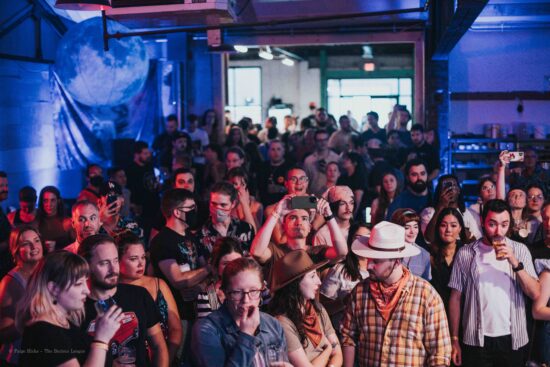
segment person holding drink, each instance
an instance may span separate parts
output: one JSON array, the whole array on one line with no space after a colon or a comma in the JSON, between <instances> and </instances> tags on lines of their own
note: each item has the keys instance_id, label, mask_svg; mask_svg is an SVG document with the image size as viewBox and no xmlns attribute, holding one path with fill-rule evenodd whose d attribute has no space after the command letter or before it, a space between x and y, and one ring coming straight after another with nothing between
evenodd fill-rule
<instances>
[{"instance_id":1,"label":"person holding drink","mask_svg":"<svg viewBox=\"0 0 550 367\"><path fill-rule=\"evenodd\" d=\"M529 250L522 243L516 242L506 237L510 227L511 219L510 208L504 200L492 199L485 204L482 212L483 238L462 247L456 255L449 284L452 289L449 304L449 322L451 331L453 363L458 366L518 366L523 365L524 352L522 348L529 341L527 329L526 312L524 295L535 300L540 293L540 287ZM459 334L460 319L462 322L462 335Z\"/></svg>"}]
</instances>

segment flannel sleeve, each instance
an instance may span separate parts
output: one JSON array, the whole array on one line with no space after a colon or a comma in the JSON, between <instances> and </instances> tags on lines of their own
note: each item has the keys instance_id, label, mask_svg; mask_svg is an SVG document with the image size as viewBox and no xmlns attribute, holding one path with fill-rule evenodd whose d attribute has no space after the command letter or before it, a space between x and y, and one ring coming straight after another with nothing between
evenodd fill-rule
<instances>
[{"instance_id":1,"label":"flannel sleeve","mask_svg":"<svg viewBox=\"0 0 550 367\"><path fill-rule=\"evenodd\" d=\"M425 310L424 321L424 344L428 355L427 366L450 366L451 360L451 342L450 335L446 313L443 302L434 289L431 289L427 297L429 301Z\"/></svg>"},{"instance_id":2,"label":"flannel sleeve","mask_svg":"<svg viewBox=\"0 0 550 367\"><path fill-rule=\"evenodd\" d=\"M362 308L357 308L358 300L360 294L362 293L363 286L364 285L360 284L353 290L351 299L346 308L343 319L341 323L340 328L342 339L341 341L343 346L351 346L355 347L358 335L358 330L357 319L358 315L356 310L360 310Z\"/></svg>"}]
</instances>

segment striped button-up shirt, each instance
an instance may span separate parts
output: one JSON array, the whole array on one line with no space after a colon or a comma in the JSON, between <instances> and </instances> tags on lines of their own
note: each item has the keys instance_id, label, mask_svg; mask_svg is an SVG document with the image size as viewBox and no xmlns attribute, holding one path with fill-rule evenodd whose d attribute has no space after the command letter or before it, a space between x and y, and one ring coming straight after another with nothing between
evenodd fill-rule
<instances>
[{"instance_id":1,"label":"striped button-up shirt","mask_svg":"<svg viewBox=\"0 0 550 367\"><path fill-rule=\"evenodd\" d=\"M414 367L450 365L451 357L451 343L447 320L443 302L433 287L426 281L411 274L410 278L404 287L399 300L387 323L376 308L374 300L369 291L369 279L357 285L352 294L351 302L348 304L341 327L343 346L356 346L356 359L360 367L390 366L397 367Z\"/></svg>"},{"instance_id":2,"label":"striped button-up shirt","mask_svg":"<svg viewBox=\"0 0 550 367\"><path fill-rule=\"evenodd\" d=\"M483 246L482 240L477 240L461 248L456 255L450 280L449 287L462 293L464 300L462 311L463 341L466 345L484 347L484 335L480 291L480 274L476 259L479 255L479 246ZM528 335L526 321L525 299L521 286L510 265L507 272L512 281L512 285L509 292L511 308L510 312L511 318L511 334L513 350L516 350L528 343ZM511 248L516 258L524 264L525 270L529 275L537 279L531 256L526 246L506 238L506 245Z\"/></svg>"}]
</instances>

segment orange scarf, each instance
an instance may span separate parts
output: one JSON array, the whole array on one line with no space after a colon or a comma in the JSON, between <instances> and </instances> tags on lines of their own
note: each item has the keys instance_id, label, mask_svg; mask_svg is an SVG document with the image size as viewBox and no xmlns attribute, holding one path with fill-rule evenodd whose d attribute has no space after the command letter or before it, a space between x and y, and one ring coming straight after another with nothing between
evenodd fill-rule
<instances>
[{"instance_id":1,"label":"orange scarf","mask_svg":"<svg viewBox=\"0 0 550 367\"><path fill-rule=\"evenodd\" d=\"M376 307L386 322L388 321L393 311L397 304L403 289L410 277L410 272L407 268L403 266L403 275L401 279L393 284L389 285L386 285L381 282L370 282L369 284L370 292L375 303Z\"/></svg>"},{"instance_id":2,"label":"orange scarf","mask_svg":"<svg viewBox=\"0 0 550 367\"><path fill-rule=\"evenodd\" d=\"M307 337L313 344L315 348L319 345L323 337L323 333L321 328L320 317L315 310L313 306L312 302L307 302L303 321L303 325L305 333Z\"/></svg>"}]
</instances>

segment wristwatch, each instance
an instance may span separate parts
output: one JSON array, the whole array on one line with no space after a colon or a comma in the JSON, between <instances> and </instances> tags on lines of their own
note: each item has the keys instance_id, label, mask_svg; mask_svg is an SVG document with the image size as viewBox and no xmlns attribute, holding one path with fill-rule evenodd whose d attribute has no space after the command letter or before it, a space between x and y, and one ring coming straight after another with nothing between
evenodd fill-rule
<instances>
[{"instance_id":1,"label":"wristwatch","mask_svg":"<svg viewBox=\"0 0 550 367\"><path fill-rule=\"evenodd\" d=\"M519 262L517 266L512 268L513 272L518 272L522 270L524 270L524 264L521 262Z\"/></svg>"}]
</instances>

